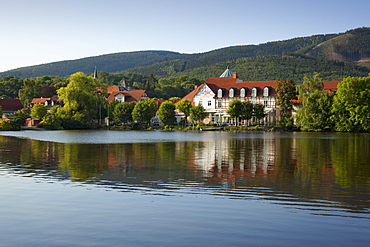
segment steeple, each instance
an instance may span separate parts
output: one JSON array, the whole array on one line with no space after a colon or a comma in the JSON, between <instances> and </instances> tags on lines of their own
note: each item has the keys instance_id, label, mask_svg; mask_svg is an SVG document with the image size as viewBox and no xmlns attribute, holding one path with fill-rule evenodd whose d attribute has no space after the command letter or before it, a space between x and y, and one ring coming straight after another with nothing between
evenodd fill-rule
<instances>
[{"instance_id":1,"label":"steeple","mask_svg":"<svg viewBox=\"0 0 370 247\"><path fill-rule=\"evenodd\" d=\"M220 77L233 77L233 73L229 68L228 66L227 69L222 73Z\"/></svg>"}]
</instances>

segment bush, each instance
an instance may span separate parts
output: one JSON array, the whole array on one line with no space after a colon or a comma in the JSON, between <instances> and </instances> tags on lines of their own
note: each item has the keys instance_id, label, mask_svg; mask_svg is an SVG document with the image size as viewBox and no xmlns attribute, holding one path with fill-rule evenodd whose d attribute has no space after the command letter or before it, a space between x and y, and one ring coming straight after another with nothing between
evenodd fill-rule
<instances>
[{"instance_id":1,"label":"bush","mask_svg":"<svg viewBox=\"0 0 370 247\"><path fill-rule=\"evenodd\" d=\"M0 121L0 130L5 131L14 131L19 130L21 129L21 125L16 121L12 120L4 120Z\"/></svg>"}]
</instances>

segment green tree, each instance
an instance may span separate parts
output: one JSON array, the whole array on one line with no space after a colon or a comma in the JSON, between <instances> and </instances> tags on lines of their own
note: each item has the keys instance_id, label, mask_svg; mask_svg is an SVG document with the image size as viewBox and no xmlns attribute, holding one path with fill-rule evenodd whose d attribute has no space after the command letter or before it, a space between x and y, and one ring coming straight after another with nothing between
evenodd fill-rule
<instances>
[{"instance_id":1,"label":"green tree","mask_svg":"<svg viewBox=\"0 0 370 247\"><path fill-rule=\"evenodd\" d=\"M130 121L132 121L132 113L135 106L135 103L119 102L114 108L113 113L112 111L113 121L116 123L120 123L124 122L126 123Z\"/></svg>"},{"instance_id":2,"label":"green tree","mask_svg":"<svg viewBox=\"0 0 370 247\"><path fill-rule=\"evenodd\" d=\"M252 103L249 101L244 101L246 102L242 102L242 106L243 108L241 117L243 120L247 120L248 121L252 118L253 114L253 103Z\"/></svg>"},{"instance_id":3,"label":"green tree","mask_svg":"<svg viewBox=\"0 0 370 247\"><path fill-rule=\"evenodd\" d=\"M322 80L320 76L320 73L316 72L312 75L314 76L310 76L306 74L303 78L303 82L301 85L297 85L297 90L300 96L305 96L303 95L308 94L313 92L316 90L323 90L323 84Z\"/></svg>"},{"instance_id":4,"label":"green tree","mask_svg":"<svg viewBox=\"0 0 370 247\"><path fill-rule=\"evenodd\" d=\"M47 113L47 109L45 105L41 104L34 104L31 110L31 117L33 118L42 120Z\"/></svg>"},{"instance_id":5,"label":"green tree","mask_svg":"<svg viewBox=\"0 0 370 247\"><path fill-rule=\"evenodd\" d=\"M333 110L333 116L332 118L335 124L335 130L340 131L370 131L370 96L370 76L366 77L349 77L345 78L342 82L338 84L338 89L336 94L334 97Z\"/></svg>"},{"instance_id":6,"label":"green tree","mask_svg":"<svg viewBox=\"0 0 370 247\"><path fill-rule=\"evenodd\" d=\"M191 111L192 105L190 101L185 99L180 102L176 104L176 108L181 112L184 113L185 126L188 122L188 116L189 116Z\"/></svg>"},{"instance_id":7,"label":"green tree","mask_svg":"<svg viewBox=\"0 0 370 247\"><path fill-rule=\"evenodd\" d=\"M30 104L33 98L38 97L39 97L41 90L41 85L35 81L30 79L25 79L22 87L19 91L19 97L24 107L28 107Z\"/></svg>"},{"instance_id":8,"label":"green tree","mask_svg":"<svg viewBox=\"0 0 370 247\"><path fill-rule=\"evenodd\" d=\"M258 121L258 122L266 116L265 109L263 108L265 108L263 104L254 104L253 107L253 115Z\"/></svg>"},{"instance_id":9,"label":"green tree","mask_svg":"<svg viewBox=\"0 0 370 247\"><path fill-rule=\"evenodd\" d=\"M228 109L226 111L227 115L228 113L230 117L231 118L235 119L236 125L238 125L239 119L242 115L244 109L243 108L243 104L240 100L236 99L230 101Z\"/></svg>"},{"instance_id":10,"label":"green tree","mask_svg":"<svg viewBox=\"0 0 370 247\"><path fill-rule=\"evenodd\" d=\"M198 124L200 124L204 119L207 115L207 114L204 108L201 104L196 105L198 106L192 106L190 113L190 117L192 121Z\"/></svg>"},{"instance_id":11,"label":"green tree","mask_svg":"<svg viewBox=\"0 0 370 247\"><path fill-rule=\"evenodd\" d=\"M59 95L59 100L63 101L64 105L63 107L59 108L57 113L60 118L64 120L61 122L66 124L65 128L85 128L91 126L93 119L97 119L99 116L99 110L101 106L102 102L102 93L98 93L98 88L101 88L96 79L92 77L88 76L81 72L77 72L69 77L69 84L65 87L63 87L58 90L57 91Z\"/></svg>"},{"instance_id":12,"label":"green tree","mask_svg":"<svg viewBox=\"0 0 370 247\"><path fill-rule=\"evenodd\" d=\"M331 114L332 100L332 95L328 94L323 90L316 90L311 93L306 94L301 100L302 108L298 111L297 116L297 124L300 129L308 131L323 131L331 128L332 126L330 118Z\"/></svg>"},{"instance_id":13,"label":"green tree","mask_svg":"<svg viewBox=\"0 0 370 247\"><path fill-rule=\"evenodd\" d=\"M160 121L161 122L165 125L173 125L176 120L175 113L175 105L170 101L166 101L161 104L158 111L158 117Z\"/></svg>"},{"instance_id":14,"label":"green tree","mask_svg":"<svg viewBox=\"0 0 370 247\"><path fill-rule=\"evenodd\" d=\"M293 105L292 100L296 98L296 88L294 83L293 80L287 79L289 80L278 80L276 84L276 89L277 93L276 100L276 105L279 106L281 113L282 118L290 116L293 109Z\"/></svg>"},{"instance_id":15,"label":"green tree","mask_svg":"<svg viewBox=\"0 0 370 247\"><path fill-rule=\"evenodd\" d=\"M145 99L143 100L142 100L137 103L136 104L133 110L132 115L133 120L138 122L141 123L149 123L151 118L155 116L157 109L158 108L154 99Z\"/></svg>"}]
</instances>

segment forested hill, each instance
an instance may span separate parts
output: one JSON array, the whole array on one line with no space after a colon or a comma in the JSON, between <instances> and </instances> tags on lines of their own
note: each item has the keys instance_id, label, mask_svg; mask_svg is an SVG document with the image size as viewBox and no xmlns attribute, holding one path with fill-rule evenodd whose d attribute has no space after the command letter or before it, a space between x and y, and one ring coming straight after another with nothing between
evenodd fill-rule
<instances>
[{"instance_id":1,"label":"forested hill","mask_svg":"<svg viewBox=\"0 0 370 247\"><path fill-rule=\"evenodd\" d=\"M254 45L233 46L197 54L184 54L168 51L147 51L129 52L110 54L74 60L57 62L21 68L0 73L0 77L11 75L12 76L27 78L49 75L67 76L78 71L91 74L96 66L99 71L126 73L137 73L145 75L153 74L156 78L186 75L201 78L219 75L228 65L246 80L272 80L282 78L302 78L304 73L318 72L322 74L323 79L341 79L345 76L366 76L370 69L356 66L370 64L370 28L360 28L339 34L317 35L281 41L269 42L264 44Z\"/></svg>"},{"instance_id":2,"label":"forested hill","mask_svg":"<svg viewBox=\"0 0 370 247\"><path fill-rule=\"evenodd\" d=\"M337 34L332 34L328 35L319 35L282 41L271 42L258 45L252 45L236 46L219 49L203 53L195 54L184 54L167 51L149 51L127 52L104 55L74 60L56 62L27 67L20 68L0 73L0 78L8 75L26 78L35 77L46 75L51 75L66 76L79 71L89 74L93 72L95 65L100 71L111 72L118 72L133 68L151 65L163 62L174 61L173 69L177 72L195 68L245 57L249 57L269 55L277 55L286 52L296 52L304 47L317 45L333 37L337 36ZM178 64L176 61L182 61Z\"/></svg>"}]
</instances>

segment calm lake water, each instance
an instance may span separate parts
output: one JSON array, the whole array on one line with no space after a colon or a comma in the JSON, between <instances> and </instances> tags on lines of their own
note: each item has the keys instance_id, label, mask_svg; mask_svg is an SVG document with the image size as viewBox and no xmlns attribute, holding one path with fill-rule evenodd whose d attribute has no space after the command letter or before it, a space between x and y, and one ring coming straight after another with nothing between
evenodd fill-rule
<instances>
[{"instance_id":1,"label":"calm lake water","mask_svg":"<svg viewBox=\"0 0 370 247\"><path fill-rule=\"evenodd\" d=\"M0 132L0 246L367 246L370 242L370 135L366 133L244 133L215 132L105 131L21 131L17 132Z\"/></svg>"}]
</instances>

